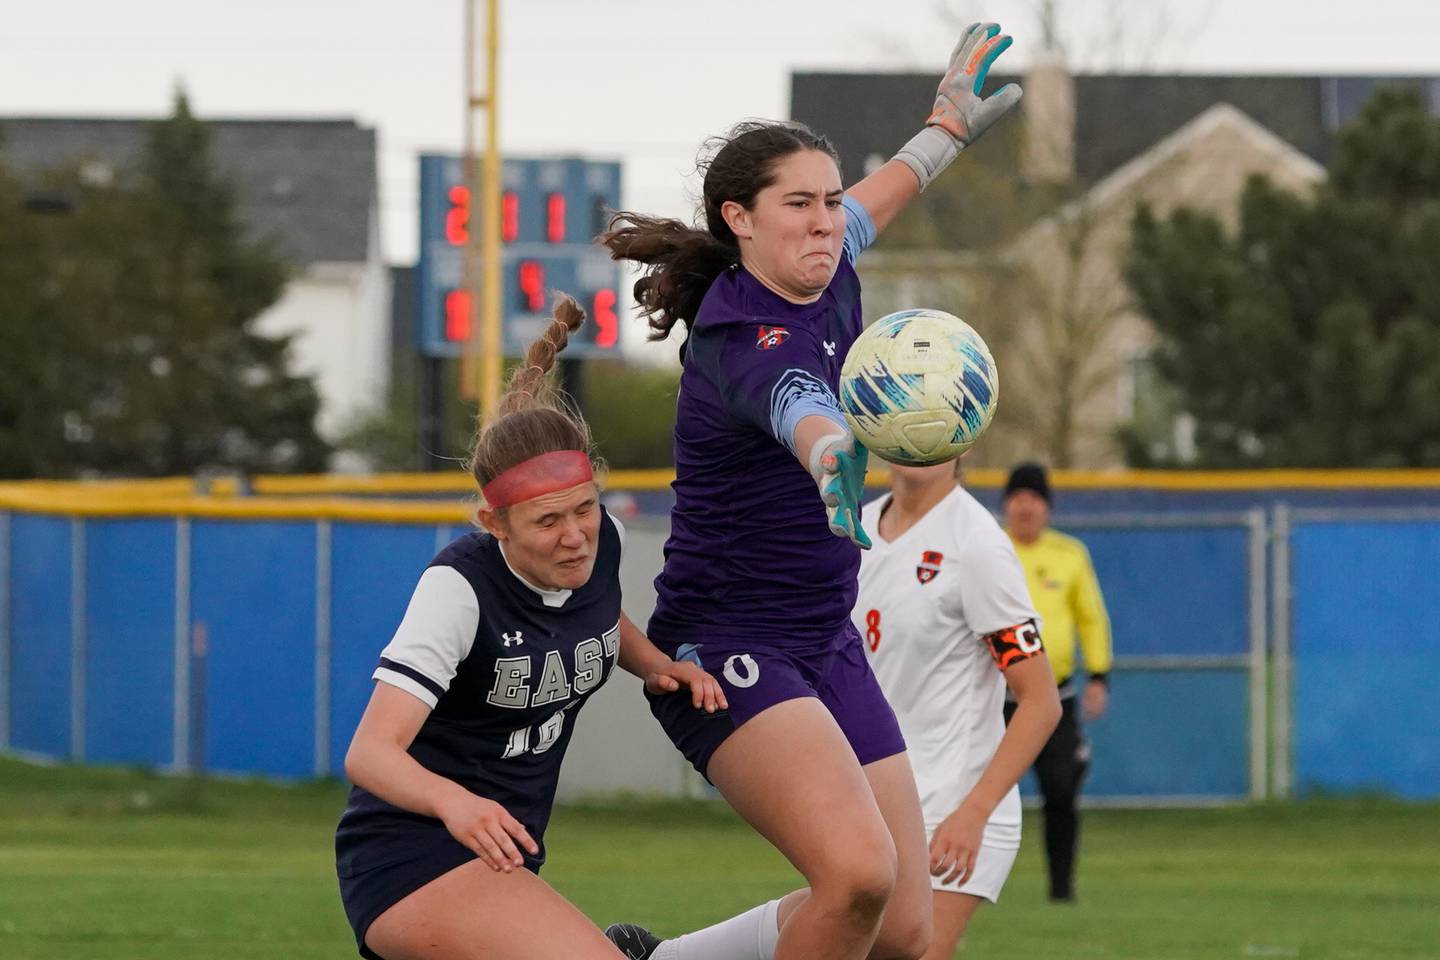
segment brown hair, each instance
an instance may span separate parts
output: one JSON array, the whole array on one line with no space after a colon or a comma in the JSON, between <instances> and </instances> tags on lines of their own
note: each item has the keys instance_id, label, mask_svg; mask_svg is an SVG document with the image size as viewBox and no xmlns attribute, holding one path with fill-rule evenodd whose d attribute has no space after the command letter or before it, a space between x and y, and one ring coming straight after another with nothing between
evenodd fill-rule
<instances>
[{"instance_id":1,"label":"brown hair","mask_svg":"<svg viewBox=\"0 0 1440 960\"><path fill-rule=\"evenodd\" d=\"M798 122L746 121L734 126L726 135L708 139L696 167L704 172L702 204L703 227L689 226L678 220L623 211L612 215L608 230L598 238L616 260L634 260L649 267L633 287L637 311L648 319L651 340L664 340L678 321L692 322L707 291L721 272L741 262L738 241L721 214L723 204L732 200L751 210L758 193L775 182L775 165L786 156L805 150L822 150L839 164L837 151L827 139Z\"/></svg>"},{"instance_id":2,"label":"brown hair","mask_svg":"<svg viewBox=\"0 0 1440 960\"><path fill-rule=\"evenodd\" d=\"M540 337L530 345L521 364L513 373L494 419L479 426L468 461L469 470L481 488L510 468L539 455L559 451L581 451L594 458L589 427L555 389L548 376L558 355L567 345L569 335L580 327L585 317L584 311L572 297L562 294L556 298L552 319Z\"/></svg>"}]
</instances>

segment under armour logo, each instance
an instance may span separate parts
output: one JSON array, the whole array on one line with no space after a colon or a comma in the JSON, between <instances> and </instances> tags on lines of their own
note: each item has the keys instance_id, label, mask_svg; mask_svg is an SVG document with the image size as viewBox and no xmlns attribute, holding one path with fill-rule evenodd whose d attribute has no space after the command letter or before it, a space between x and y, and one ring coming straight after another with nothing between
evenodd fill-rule
<instances>
[{"instance_id":1,"label":"under armour logo","mask_svg":"<svg viewBox=\"0 0 1440 960\"><path fill-rule=\"evenodd\" d=\"M836 343L832 341L822 341L822 345L827 355L831 357L835 356Z\"/></svg>"},{"instance_id":2,"label":"under armour logo","mask_svg":"<svg viewBox=\"0 0 1440 960\"><path fill-rule=\"evenodd\" d=\"M524 643L522 631L517 630L513 635L508 633L503 633L503 644L506 648L512 645L520 645Z\"/></svg>"}]
</instances>

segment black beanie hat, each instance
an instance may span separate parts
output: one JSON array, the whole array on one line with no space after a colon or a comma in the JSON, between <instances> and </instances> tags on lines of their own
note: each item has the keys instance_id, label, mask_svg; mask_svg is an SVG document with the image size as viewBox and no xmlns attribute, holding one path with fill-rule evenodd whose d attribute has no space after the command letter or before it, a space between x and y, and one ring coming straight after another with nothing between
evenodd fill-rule
<instances>
[{"instance_id":1,"label":"black beanie hat","mask_svg":"<svg viewBox=\"0 0 1440 960\"><path fill-rule=\"evenodd\" d=\"M1022 463L1013 468L1005 485L1003 499L1008 497L1017 490L1028 490L1037 494L1049 504L1053 506L1053 500L1046 470L1042 465L1035 463Z\"/></svg>"}]
</instances>

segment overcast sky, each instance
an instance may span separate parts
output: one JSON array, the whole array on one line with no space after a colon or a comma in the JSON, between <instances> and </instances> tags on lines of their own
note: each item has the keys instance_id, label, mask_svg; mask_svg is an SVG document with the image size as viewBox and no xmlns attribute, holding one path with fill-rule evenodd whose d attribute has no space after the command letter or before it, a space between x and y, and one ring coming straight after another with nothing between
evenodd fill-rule
<instances>
[{"instance_id":1,"label":"overcast sky","mask_svg":"<svg viewBox=\"0 0 1440 960\"><path fill-rule=\"evenodd\" d=\"M201 117L352 117L379 130L381 215L385 258L394 263L412 263L416 247L416 153L459 150L462 137L462 0L0 0L0 115L156 116L166 112L176 83L183 83ZM958 26L978 16L999 21L1017 40L996 69L1017 71L1038 51L1037 0L859 0L849 3L784 0L502 0L501 137L507 153L580 152L625 161L625 205L689 218L694 184L687 178L700 140L745 116L787 116L790 72L796 69L911 69L941 72ZM1057 0L1071 61L1090 70L1293 73L1440 73L1440 7L1417 0L1372 0L1362 6L1330 0ZM916 103L917 125L930 104Z\"/></svg>"}]
</instances>

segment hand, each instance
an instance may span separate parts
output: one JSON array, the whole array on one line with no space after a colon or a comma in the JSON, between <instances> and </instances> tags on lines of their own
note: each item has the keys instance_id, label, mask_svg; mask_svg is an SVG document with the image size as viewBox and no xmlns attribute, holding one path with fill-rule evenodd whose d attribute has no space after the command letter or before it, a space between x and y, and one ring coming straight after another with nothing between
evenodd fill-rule
<instances>
[{"instance_id":1,"label":"hand","mask_svg":"<svg viewBox=\"0 0 1440 960\"><path fill-rule=\"evenodd\" d=\"M949 67L938 88L933 110L926 124L940 127L948 133L963 147L972 144L997 120L1020 100L1023 90L1016 84L1007 84L988 98L982 99L980 94L990 68L999 55L1012 44L1013 40L1009 35L1001 35L999 25L994 23L975 23L966 28L951 56Z\"/></svg>"},{"instance_id":2,"label":"hand","mask_svg":"<svg viewBox=\"0 0 1440 960\"><path fill-rule=\"evenodd\" d=\"M1104 714L1108 706L1108 688L1106 684L1099 681L1091 680L1086 683L1082 696L1082 712L1085 720L1090 721L1097 719Z\"/></svg>"},{"instance_id":3,"label":"hand","mask_svg":"<svg viewBox=\"0 0 1440 960\"><path fill-rule=\"evenodd\" d=\"M694 707L712 714L718 709L728 709L728 703L719 682L711 675L694 663L687 661L673 661L645 676L645 689L655 695L674 692L682 686L689 686Z\"/></svg>"},{"instance_id":4,"label":"hand","mask_svg":"<svg viewBox=\"0 0 1440 960\"><path fill-rule=\"evenodd\" d=\"M457 785L456 792L438 805L437 812L451 835L497 872L508 873L525 864L516 843L533 855L538 855L539 848L526 829L498 803L476 795Z\"/></svg>"},{"instance_id":5,"label":"hand","mask_svg":"<svg viewBox=\"0 0 1440 960\"><path fill-rule=\"evenodd\" d=\"M972 875L983 838L983 832L988 818L967 804L962 804L935 830L930 843L930 871L933 876L942 877L942 882L948 884L958 880L962 885Z\"/></svg>"},{"instance_id":6,"label":"hand","mask_svg":"<svg viewBox=\"0 0 1440 960\"><path fill-rule=\"evenodd\" d=\"M862 549L870 549L872 544L861 523L861 498L863 494L865 474L868 466L868 451L859 441L852 438L848 444L838 443L821 458L819 483L822 500L826 507L829 528L835 535L848 538Z\"/></svg>"}]
</instances>

